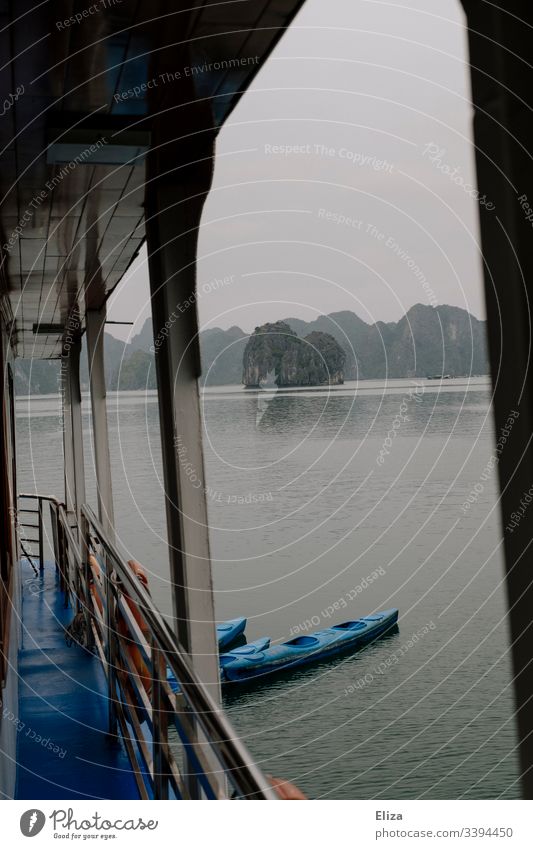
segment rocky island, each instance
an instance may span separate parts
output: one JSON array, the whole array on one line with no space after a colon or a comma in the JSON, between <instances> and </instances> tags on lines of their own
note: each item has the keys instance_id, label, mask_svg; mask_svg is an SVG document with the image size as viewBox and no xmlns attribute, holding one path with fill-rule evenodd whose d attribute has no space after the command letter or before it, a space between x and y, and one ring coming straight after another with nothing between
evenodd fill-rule
<instances>
[{"instance_id":1,"label":"rocky island","mask_svg":"<svg viewBox=\"0 0 533 849\"><path fill-rule=\"evenodd\" d=\"M424 378L438 375L467 376L488 374L489 368L485 323L459 307L416 304L398 321L368 324L350 310L319 316L311 322L295 317L288 317L262 328L278 328L271 340L259 339L261 327L250 337L246 331L235 325L227 329L208 327L199 334L203 372L201 382L205 386L236 385L242 382L244 358L244 385L253 386L275 374L278 361L280 385L300 385L294 374L295 366L303 375L302 385L370 379ZM153 390L156 385L153 348L154 344L151 319L147 319L140 332L125 343L106 332L104 336L106 380L109 390ZM15 389L19 395L57 393L61 385L60 360L16 359L14 363ZM88 365L85 342L82 343L81 380L84 390L88 385ZM335 341L345 355L336 364L331 340ZM329 376L324 372L322 359L312 356L313 350L322 352L329 369ZM300 342L311 342L299 354L295 354L296 335Z\"/></svg>"},{"instance_id":2,"label":"rocky island","mask_svg":"<svg viewBox=\"0 0 533 849\"><path fill-rule=\"evenodd\" d=\"M347 354L331 334L315 330L303 338L299 337L286 322L279 321L256 327L245 348L243 358L243 373L242 382L247 387L258 387L272 374L277 387L298 386L337 385L344 382L344 365Z\"/></svg>"}]
</instances>

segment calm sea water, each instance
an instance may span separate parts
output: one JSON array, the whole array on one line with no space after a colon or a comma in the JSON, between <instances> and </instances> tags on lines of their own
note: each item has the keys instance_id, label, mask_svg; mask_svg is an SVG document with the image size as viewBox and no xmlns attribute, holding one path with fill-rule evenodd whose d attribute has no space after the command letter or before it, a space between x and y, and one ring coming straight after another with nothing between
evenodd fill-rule
<instances>
[{"instance_id":1,"label":"calm sea water","mask_svg":"<svg viewBox=\"0 0 533 849\"><path fill-rule=\"evenodd\" d=\"M210 388L203 394L206 469L217 618L248 616L248 639L270 634L273 641L394 606L400 609L399 632L355 655L228 695L225 703L234 723L263 769L293 780L314 798L491 798L519 796L509 650L504 592L496 471L485 473L495 444L487 379L469 381L421 382L417 389L411 381L364 382L331 389L250 392L237 387ZM165 612L170 613L156 394L124 393L108 397L117 530L123 549L150 569L152 594ZM19 490L63 493L59 399L51 396L18 400ZM85 425L88 500L94 502L90 418L87 406ZM466 510L463 506L476 484L475 500Z\"/></svg>"}]
</instances>

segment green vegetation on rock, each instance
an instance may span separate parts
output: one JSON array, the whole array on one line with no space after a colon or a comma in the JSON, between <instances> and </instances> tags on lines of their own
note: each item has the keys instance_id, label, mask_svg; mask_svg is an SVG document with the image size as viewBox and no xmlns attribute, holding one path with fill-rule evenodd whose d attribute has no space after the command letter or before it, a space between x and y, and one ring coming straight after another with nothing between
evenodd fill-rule
<instances>
[{"instance_id":1,"label":"green vegetation on rock","mask_svg":"<svg viewBox=\"0 0 533 849\"><path fill-rule=\"evenodd\" d=\"M126 359L121 364L119 368L115 373L111 382L110 389L125 391L151 389L156 389L156 377L154 359L153 355L141 350L136 350Z\"/></svg>"},{"instance_id":2,"label":"green vegetation on rock","mask_svg":"<svg viewBox=\"0 0 533 849\"><path fill-rule=\"evenodd\" d=\"M258 386L266 380L269 374L273 372L275 383L279 386L305 386L325 384L339 384L344 382L343 368L346 356L344 351L330 334L318 331L314 331L302 340L287 323L279 321L274 323L267 323L255 329L246 346L243 358L243 382L246 387Z\"/></svg>"},{"instance_id":3,"label":"green vegetation on rock","mask_svg":"<svg viewBox=\"0 0 533 849\"><path fill-rule=\"evenodd\" d=\"M250 337L236 325L228 329L210 328L200 333L202 372L201 382L208 386L241 383L244 369L247 385L256 385L275 372L280 385L315 385L329 381L340 382L342 373L345 380L424 377L441 374L456 376L487 374L489 370L485 324L459 307L416 304L398 322L367 324L353 312L345 311L320 316L312 322L291 318L263 325ZM140 332L127 344L105 333L105 365L107 385L111 389L152 389L156 387L151 319L148 319ZM14 360L16 394L46 394L59 392L60 384L60 362L47 360ZM88 389L88 370L86 352L83 344L81 367L82 388ZM329 366L329 378L324 368L324 360Z\"/></svg>"}]
</instances>

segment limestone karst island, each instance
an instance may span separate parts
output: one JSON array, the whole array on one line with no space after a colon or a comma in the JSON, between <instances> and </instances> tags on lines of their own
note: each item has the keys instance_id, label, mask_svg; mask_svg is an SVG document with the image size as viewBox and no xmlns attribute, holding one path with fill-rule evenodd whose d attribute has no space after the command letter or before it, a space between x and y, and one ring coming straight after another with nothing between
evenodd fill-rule
<instances>
[{"instance_id":1,"label":"limestone karst island","mask_svg":"<svg viewBox=\"0 0 533 849\"><path fill-rule=\"evenodd\" d=\"M273 376L273 381L278 387L297 386L337 385L344 383L344 366L347 354L331 334L315 330L301 339L286 322L280 321L256 327L245 348L243 358L243 383L247 388L258 387Z\"/></svg>"}]
</instances>

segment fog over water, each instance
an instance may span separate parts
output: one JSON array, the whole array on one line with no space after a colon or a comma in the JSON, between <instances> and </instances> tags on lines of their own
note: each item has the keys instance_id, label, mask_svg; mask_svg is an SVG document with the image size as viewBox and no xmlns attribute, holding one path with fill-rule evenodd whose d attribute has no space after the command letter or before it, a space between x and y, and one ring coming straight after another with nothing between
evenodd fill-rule
<instances>
[{"instance_id":1,"label":"fog over water","mask_svg":"<svg viewBox=\"0 0 533 849\"><path fill-rule=\"evenodd\" d=\"M308 0L218 136L214 184L205 206L199 245L199 311L201 327L237 325L249 333L256 325L293 315L310 321L321 313L349 309L368 322L398 320L414 303L453 304L484 318L471 121L472 116L464 18L459 2L413 2L407 6L397 0ZM118 335L138 332L150 311L146 258L144 252L110 301L112 319L135 321L134 328L111 328ZM233 276L231 285L200 287ZM425 287L412 268L415 263L428 282Z\"/></svg>"}]
</instances>

